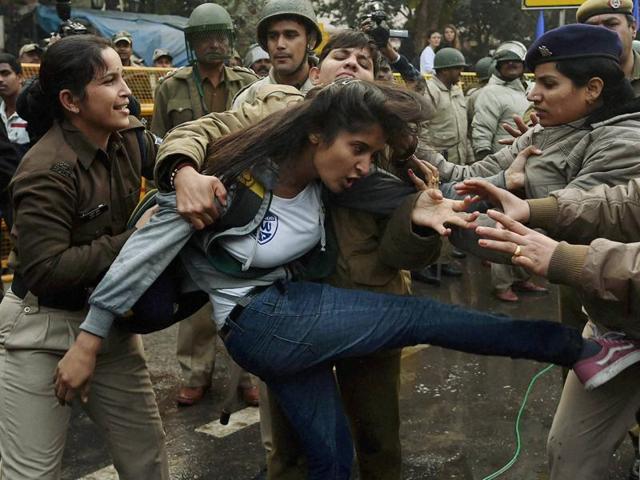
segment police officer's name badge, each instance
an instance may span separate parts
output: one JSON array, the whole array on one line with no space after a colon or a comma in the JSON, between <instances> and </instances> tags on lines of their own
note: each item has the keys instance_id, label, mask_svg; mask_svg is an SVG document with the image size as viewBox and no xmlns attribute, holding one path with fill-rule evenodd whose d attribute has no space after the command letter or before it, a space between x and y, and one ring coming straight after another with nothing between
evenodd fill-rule
<instances>
[{"instance_id":1,"label":"police officer's name badge","mask_svg":"<svg viewBox=\"0 0 640 480\"><path fill-rule=\"evenodd\" d=\"M548 57L552 55L552 52L544 45L542 45L538 47L538 50L541 56L546 57Z\"/></svg>"}]
</instances>

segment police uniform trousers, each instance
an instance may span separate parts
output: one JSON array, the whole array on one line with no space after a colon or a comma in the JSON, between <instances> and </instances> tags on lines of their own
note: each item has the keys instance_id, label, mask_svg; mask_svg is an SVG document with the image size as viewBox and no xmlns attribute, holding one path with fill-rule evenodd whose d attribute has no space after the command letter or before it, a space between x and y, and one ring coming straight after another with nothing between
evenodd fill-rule
<instances>
[{"instance_id":1,"label":"police uniform trousers","mask_svg":"<svg viewBox=\"0 0 640 480\"><path fill-rule=\"evenodd\" d=\"M209 301L200 310L178 324L177 347L177 358L181 369L184 386L191 387L210 386L211 378L215 365L217 333L216 327L212 319L212 309Z\"/></svg>"},{"instance_id":2,"label":"police uniform trousers","mask_svg":"<svg viewBox=\"0 0 640 480\"><path fill-rule=\"evenodd\" d=\"M53 380L57 364L75 340L87 311L69 311L40 306L36 297L29 293L22 300L9 290L0 305L0 436L0 478L4 480L60 479L62 457L71 415L71 406L61 406L55 396ZM103 344L91 383L88 403L80 405L104 433L114 465L121 480L163 480L169 478L165 436L146 363L141 337L114 328Z\"/></svg>"},{"instance_id":3,"label":"police uniform trousers","mask_svg":"<svg viewBox=\"0 0 640 480\"><path fill-rule=\"evenodd\" d=\"M619 374L610 381L591 391L586 391L573 372L569 372L548 438L547 448L550 470L550 480L566 480L570 479L591 480L602 480L608 478L613 454L621 442L627 437L627 431L636 424L636 413L640 407L640 363L636 363ZM583 337L593 337L592 323L588 323L583 332Z\"/></svg>"},{"instance_id":4,"label":"police uniform trousers","mask_svg":"<svg viewBox=\"0 0 640 480\"><path fill-rule=\"evenodd\" d=\"M345 410L350 423L351 432L355 446L360 478L364 480L400 480L402 460L399 433L399 396L401 357L401 349L383 351L364 357L343 359L336 363L335 372ZM306 476L306 465L304 455L295 433L274 397L268 394L268 387L260 381L260 407L262 440L266 450L268 480L304 480Z\"/></svg>"},{"instance_id":5,"label":"police uniform trousers","mask_svg":"<svg viewBox=\"0 0 640 480\"><path fill-rule=\"evenodd\" d=\"M216 359L217 329L212 317L212 305L208 301L201 309L191 316L179 322L177 340L177 358L181 369L183 385L187 387L210 387ZM253 385L250 374L243 370L240 381L240 386L249 387ZM229 357L230 362L234 361Z\"/></svg>"},{"instance_id":6,"label":"police uniform trousers","mask_svg":"<svg viewBox=\"0 0 640 480\"><path fill-rule=\"evenodd\" d=\"M529 280L532 276L521 267L516 267L511 265L491 263L491 273L492 285L495 290L501 291L505 291L512 287L513 284L517 282L523 282Z\"/></svg>"}]
</instances>

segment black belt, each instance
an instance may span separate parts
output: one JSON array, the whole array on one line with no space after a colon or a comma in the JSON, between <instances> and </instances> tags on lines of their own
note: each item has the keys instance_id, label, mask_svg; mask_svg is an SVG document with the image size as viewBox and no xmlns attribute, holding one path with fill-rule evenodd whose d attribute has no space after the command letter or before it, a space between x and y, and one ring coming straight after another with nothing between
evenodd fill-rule
<instances>
[{"instance_id":1,"label":"black belt","mask_svg":"<svg viewBox=\"0 0 640 480\"><path fill-rule=\"evenodd\" d=\"M73 290L65 290L59 291L54 294L46 294L37 297L39 306L71 311L79 311L85 309L89 295L87 289L83 288L78 288ZM12 291L19 299L24 299L29 291L23 279L20 274L15 272L11 286Z\"/></svg>"}]
</instances>

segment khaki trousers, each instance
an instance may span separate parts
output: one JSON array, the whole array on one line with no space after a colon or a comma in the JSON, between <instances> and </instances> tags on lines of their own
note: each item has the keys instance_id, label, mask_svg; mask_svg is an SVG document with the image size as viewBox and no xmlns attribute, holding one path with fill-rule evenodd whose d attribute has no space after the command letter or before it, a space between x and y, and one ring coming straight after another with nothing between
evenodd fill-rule
<instances>
[{"instance_id":1,"label":"khaki trousers","mask_svg":"<svg viewBox=\"0 0 640 480\"><path fill-rule=\"evenodd\" d=\"M53 377L58 362L74 341L86 311L72 312L39 306L36 298L29 294L22 301L9 290L0 305L0 433L0 476L3 480L60 479L61 463L71 412L70 406L60 406L54 394ZM105 340L103 349L98 356L88 402L82 406L88 415L104 432L115 467L121 480L156 480L169 478L164 432L146 364L140 336L114 330Z\"/></svg>"},{"instance_id":2,"label":"khaki trousers","mask_svg":"<svg viewBox=\"0 0 640 480\"><path fill-rule=\"evenodd\" d=\"M344 359L336 363L336 377L339 385L345 411L349 420L357 456L360 478L364 480L399 480L401 476L401 449L399 433L399 380L401 360L401 349L376 353L367 357ZM294 431L274 398L269 396L266 385L260 382L260 407L262 440L267 452L268 480L303 480L307 477L305 460Z\"/></svg>"},{"instance_id":3,"label":"khaki trousers","mask_svg":"<svg viewBox=\"0 0 640 480\"><path fill-rule=\"evenodd\" d=\"M182 373L183 385L189 387L209 386L215 365L217 334L216 326L212 319L212 308L209 301L203 307L194 314L186 319L179 322L177 340L177 357Z\"/></svg>"},{"instance_id":4,"label":"khaki trousers","mask_svg":"<svg viewBox=\"0 0 640 480\"><path fill-rule=\"evenodd\" d=\"M572 371L568 375L549 435L547 447L550 469L550 480L578 479L583 480L600 480L609 478L609 468L613 454L632 426L636 425L636 413L640 407L640 386L638 382L640 375L640 364L635 364L605 384L591 391L586 391ZM585 337L592 336L591 324L587 324L583 333Z\"/></svg>"},{"instance_id":5,"label":"khaki trousers","mask_svg":"<svg viewBox=\"0 0 640 480\"><path fill-rule=\"evenodd\" d=\"M178 324L177 347L177 358L181 369L183 386L190 387L210 386L215 366L217 340L218 342L217 329L212 317L212 304L208 301L201 309ZM245 388L253 385L252 377L248 372L242 371L239 385ZM229 363L233 361L229 356Z\"/></svg>"},{"instance_id":6,"label":"khaki trousers","mask_svg":"<svg viewBox=\"0 0 640 480\"><path fill-rule=\"evenodd\" d=\"M491 276L493 288L499 291L504 291L510 288L515 282L528 280L531 276L522 268L509 265L491 263Z\"/></svg>"}]
</instances>

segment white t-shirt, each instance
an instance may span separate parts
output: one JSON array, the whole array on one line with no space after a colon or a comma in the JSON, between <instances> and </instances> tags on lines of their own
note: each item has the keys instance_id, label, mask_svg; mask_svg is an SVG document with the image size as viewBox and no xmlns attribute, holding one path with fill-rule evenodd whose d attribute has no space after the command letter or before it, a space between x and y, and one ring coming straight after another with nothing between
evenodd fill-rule
<instances>
[{"instance_id":1,"label":"white t-shirt","mask_svg":"<svg viewBox=\"0 0 640 480\"><path fill-rule=\"evenodd\" d=\"M433 73L434 61L435 57L435 53L431 46L427 45L420 55L420 71L422 74L429 73Z\"/></svg>"},{"instance_id":2,"label":"white t-shirt","mask_svg":"<svg viewBox=\"0 0 640 480\"><path fill-rule=\"evenodd\" d=\"M274 195L269 209L260 226L253 234L240 237L220 239L219 245L243 265L248 259L250 266L260 268L275 268L288 263L302 256L310 250L320 241L323 227L322 218L321 188L319 182L313 182L292 199L281 198ZM241 287L243 288L219 289L220 295L211 294L211 301L213 305L214 319L218 327L222 326L226 318L237 303L234 299L240 299L250 291L252 287Z\"/></svg>"}]
</instances>

